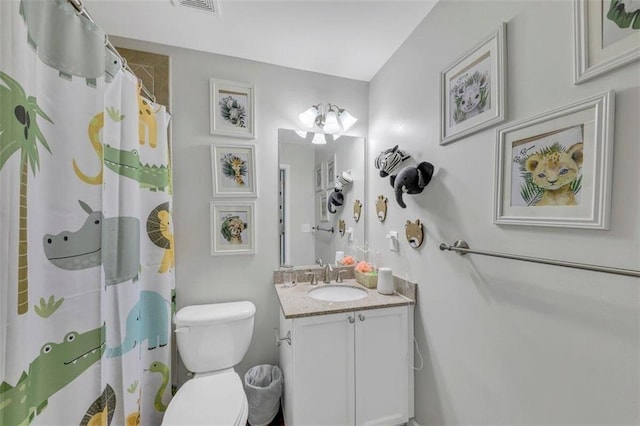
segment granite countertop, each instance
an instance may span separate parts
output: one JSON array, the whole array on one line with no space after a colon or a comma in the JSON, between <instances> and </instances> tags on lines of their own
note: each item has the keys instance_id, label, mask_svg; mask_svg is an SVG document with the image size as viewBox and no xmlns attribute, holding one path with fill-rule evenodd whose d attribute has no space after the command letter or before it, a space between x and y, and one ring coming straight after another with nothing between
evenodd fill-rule
<instances>
[{"instance_id":1,"label":"granite countertop","mask_svg":"<svg viewBox=\"0 0 640 426\"><path fill-rule=\"evenodd\" d=\"M296 318L363 310L414 304L415 298L416 284L394 277L394 283L395 291L393 295L385 295L378 293L376 289L369 289L359 284L353 279L345 279L343 283L336 283L312 285L308 282L298 282L295 286L287 288L282 284L274 284L281 308L285 318ZM307 294L310 290L328 285L335 286L351 286L367 290L368 296L358 300L339 302L322 301L311 298Z\"/></svg>"}]
</instances>

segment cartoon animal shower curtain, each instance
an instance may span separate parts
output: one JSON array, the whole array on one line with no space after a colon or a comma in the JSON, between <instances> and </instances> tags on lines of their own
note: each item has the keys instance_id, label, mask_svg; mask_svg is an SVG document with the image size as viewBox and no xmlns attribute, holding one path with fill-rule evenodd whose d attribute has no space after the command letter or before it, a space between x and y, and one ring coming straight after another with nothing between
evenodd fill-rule
<instances>
[{"instance_id":1,"label":"cartoon animal shower curtain","mask_svg":"<svg viewBox=\"0 0 640 426\"><path fill-rule=\"evenodd\" d=\"M124 71L117 57L105 49L105 34L64 0L0 2L0 425L40 424L61 425L159 424L170 399L170 330L174 281L172 211L167 132L169 117L164 108L139 96L136 77Z\"/></svg>"}]
</instances>

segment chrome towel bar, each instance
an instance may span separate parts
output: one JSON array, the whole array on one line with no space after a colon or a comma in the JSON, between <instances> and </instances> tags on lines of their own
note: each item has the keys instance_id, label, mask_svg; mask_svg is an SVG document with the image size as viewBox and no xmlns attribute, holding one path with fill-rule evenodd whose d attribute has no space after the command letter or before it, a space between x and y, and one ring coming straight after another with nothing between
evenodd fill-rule
<instances>
[{"instance_id":1,"label":"chrome towel bar","mask_svg":"<svg viewBox=\"0 0 640 426\"><path fill-rule=\"evenodd\" d=\"M318 225L311 228L314 230L316 230L323 231L333 233L335 232L334 227L329 228L331 229L326 229L322 228Z\"/></svg>"},{"instance_id":2,"label":"chrome towel bar","mask_svg":"<svg viewBox=\"0 0 640 426\"><path fill-rule=\"evenodd\" d=\"M607 273L635 277L640 278L640 271L636 270L594 265L533 257L500 253L485 251L471 249L465 240L457 240L452 246L441 243L439 247L441 250L454 251L462 255L469 253L516 260L545 264L572 268Z\"/></svg>"}]
</instances>

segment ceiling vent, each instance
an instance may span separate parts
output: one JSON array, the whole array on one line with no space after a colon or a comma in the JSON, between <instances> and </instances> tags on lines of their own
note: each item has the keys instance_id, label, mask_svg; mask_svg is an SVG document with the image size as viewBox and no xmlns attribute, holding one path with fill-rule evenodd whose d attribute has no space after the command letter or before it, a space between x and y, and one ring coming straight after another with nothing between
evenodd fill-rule
<instances>
[{"instance_id":1,"label":"ceiling vent","mask_svg":"<svg viewBox=\"0 0 640 426\"><path fill-rule=\"evenodd\" d=\"M176 6L182 6L191 8L215 14L219 15L219 5L218 0L170 0Z\"/></svg>"}]
</instances>

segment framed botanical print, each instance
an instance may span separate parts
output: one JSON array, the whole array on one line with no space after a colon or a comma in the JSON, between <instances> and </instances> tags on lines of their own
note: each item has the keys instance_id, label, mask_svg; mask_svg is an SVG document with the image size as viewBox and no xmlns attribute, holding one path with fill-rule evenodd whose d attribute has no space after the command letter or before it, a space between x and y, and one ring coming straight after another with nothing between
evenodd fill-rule
<instances>
[{"instance_id":1,"label":"framed botanical print","mask_svg":"<svg viewBox=\"0 0 640 426\"><path fill-rule=\"evenodd\" d=\"M494 223L498 224L597 229L609 229L609 217L613 152L614 92L607 92L525 120L514 123L498 130L494 207Z\"/></svg>"},{"instance_id":2,"label":"framed botanical print","mask_svg":"<svg viewBox=\"0 0 640 426\"><path fill-rule=\"evenodd\" d=\"M442 72L440 78L441 115L440 120L440 144L444 145L505 120L506 102L505 82L506 76L506 24L502 23L498 29Z\"/></svg>"},{"instance_id":3,"label":"framed botanical print","mask_svg":"<svg viewBox=\"0 0 640 426\"><path fill-rule=\"evenodd\" d=\"M256 250L256 226L254 210L254 203L236 203L212 201L210 206L211 222L211 255L220 255L255 254Z\"/></svg>"},{"instance_id":4,"label":"framed botanical print","mask_svg":"<svg viewBox=\"0 0 640 426\"><path fill-rule=\"evenodd\" d=\"M574 83L579 84L640 59L640 4L635 0L574 0L573 6L574 18Z\"/></svg>"},{"instance_id":5,"label":"framed botanical print","mask_svg":"<svg viewBox=\"0 0 640 426\"><path fill-rule=\"evenodd\" d=\"M233 145L211 144L211 154L213 185L213 197L257 197L257 192L256 165L253 145Z\"/></svg>"},{"instance_id":6,"label":"framed botanical print","mask_svg":"<svg viewBox=\"0 0 640 426\"><path fill-rule=\"evenodd\" d=\"M254 102L254 86L249 84L222 80L210 79L210 132L214 134L230 136L253 139L255 135L254 125L255 121Z\"/></svg>"}]
</instances>

